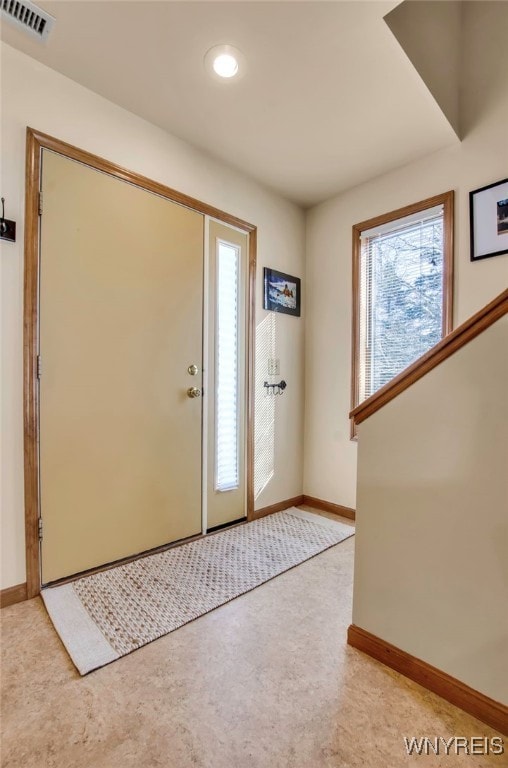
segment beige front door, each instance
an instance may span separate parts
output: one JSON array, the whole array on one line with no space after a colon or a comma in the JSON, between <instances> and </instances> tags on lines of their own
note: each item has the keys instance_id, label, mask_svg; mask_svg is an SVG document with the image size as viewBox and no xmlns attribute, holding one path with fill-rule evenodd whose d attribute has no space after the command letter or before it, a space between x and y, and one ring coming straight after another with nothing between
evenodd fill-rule
<instances>
[{"instance_id":1,"label":"beige front door","mask_svg":"<svg viewBox=\"0 0 508 768\"><path fill-rule=\"evenodd\" d=\"M42 163L43 213L41 219L40 328L40 492L43 535L41 552L43 584L201 532L201 477L202 399L188 397L189 386L201 390L204 216L147 191L44 149ZM191 377L187 368L196 365L199 373Z\"/></svg>"}]
</instances>

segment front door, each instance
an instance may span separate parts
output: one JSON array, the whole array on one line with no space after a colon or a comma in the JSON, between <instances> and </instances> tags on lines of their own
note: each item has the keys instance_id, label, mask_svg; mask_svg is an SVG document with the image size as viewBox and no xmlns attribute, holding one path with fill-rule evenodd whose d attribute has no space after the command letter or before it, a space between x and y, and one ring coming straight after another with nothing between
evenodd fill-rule
<instances>
[{"instance_id":1,"label":"front door","mask_svg":"<svg viewBox=\"0 0 508 768\"><path fill-rule=\"evenodd\" d=\"M40 273L40 499L43 533L41 554L43 584L201 532L202 371L204 215L49 150L43 150Z\"/></svg>"}]
</instances>

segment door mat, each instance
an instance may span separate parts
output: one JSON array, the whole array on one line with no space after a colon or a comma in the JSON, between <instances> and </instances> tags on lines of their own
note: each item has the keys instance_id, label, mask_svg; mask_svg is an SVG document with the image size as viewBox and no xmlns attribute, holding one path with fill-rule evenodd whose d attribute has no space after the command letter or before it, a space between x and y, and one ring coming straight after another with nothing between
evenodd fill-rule
<instances>
[{"instance_id":1,"label":"door mat","mask_svg":"<svg viewBox=\"0 0 508 768\"><path fill-rule=\"evenodd\" d=\"M41 594L50 617L71 658L81 675L103 666L151 642L250 590L355 534L352 526L315 514L292 508L233 528L98 573L83 577L64 585L45 588Z\"/></svg>"}]
</instances>

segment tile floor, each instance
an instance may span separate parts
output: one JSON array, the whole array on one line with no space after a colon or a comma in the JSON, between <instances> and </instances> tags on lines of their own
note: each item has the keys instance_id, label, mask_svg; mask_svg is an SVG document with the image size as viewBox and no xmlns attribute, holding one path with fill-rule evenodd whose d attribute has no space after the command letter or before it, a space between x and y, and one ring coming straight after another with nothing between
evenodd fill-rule
<instances>
[{"instance_id":1,"label":"tile floor","mask_svg":"<svg viewBox=\"0 0 508 768\"><path fill-rule=\"evenodd\" d=\"M249 593L124 658L83 678L75 671L38 598L2 610L2 768L232 768L396 768L417 763L425 768L467 766L471 768L508 766L508 756L407 756L403 736L495 736L494 731L417 685L346 645L346 631L351 619L354 537Z\"/></svg>"}]
</instances>

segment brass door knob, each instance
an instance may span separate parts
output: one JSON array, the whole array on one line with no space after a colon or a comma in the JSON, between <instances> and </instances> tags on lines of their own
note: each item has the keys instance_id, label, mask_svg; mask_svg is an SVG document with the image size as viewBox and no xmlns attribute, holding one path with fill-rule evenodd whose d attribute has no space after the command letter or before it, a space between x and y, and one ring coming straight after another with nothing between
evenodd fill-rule
<instances>
[{"instance_id":1,"label":"brass door knob","mask_svg":"<svg viewBox=\"0 0 508 768\"><path fill-rule=\"evenodd\" d=\"M201 396L201 391L199 388L195 387L191 387L187 389L187 394L189 398L197 398Z\"/></svg>"}]
</instances>

